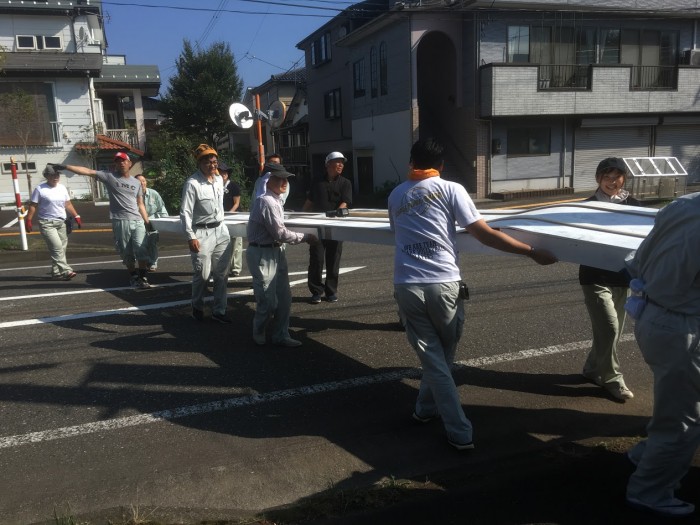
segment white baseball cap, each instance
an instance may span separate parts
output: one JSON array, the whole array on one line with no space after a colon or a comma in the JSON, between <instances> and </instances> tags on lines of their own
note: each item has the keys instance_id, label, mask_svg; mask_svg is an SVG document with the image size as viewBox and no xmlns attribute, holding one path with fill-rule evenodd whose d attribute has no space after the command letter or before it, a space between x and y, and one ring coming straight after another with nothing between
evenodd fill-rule
<instances>
[{"instance_id":1,"label":"white baseball cap","mask_svg":"<svg viewBox=\"0 0 700 525\"><path fill-rule=\"evenodd\" d=\"M326 164L333 160L340 159L344 160L343 161L343 162L347 162L347 160L342 153L338 152L339 151L336 151L329 153L326 158L325 161Z\"/></svg>"}]
</instances>

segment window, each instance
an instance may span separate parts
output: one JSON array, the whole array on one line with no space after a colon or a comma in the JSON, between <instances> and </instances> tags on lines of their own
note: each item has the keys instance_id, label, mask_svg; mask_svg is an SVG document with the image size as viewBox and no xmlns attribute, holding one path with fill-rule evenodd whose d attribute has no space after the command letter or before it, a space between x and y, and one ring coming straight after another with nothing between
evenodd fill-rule
<instances>
[{"instance_id":1,"label":"window","mask_svg":"<svg viewBox=\"0 0 700 525\"><path fill-rule=\"evenodd\" d=\"M512 63L516 63L529 62L530 29L529 26L508 26L507 31L507 62Z\"/></svg>"},{"instance_id":2,"label":"window","mask_svg":"<svg viewBox=\"0 0 700 525\"><path fill-rule=\"evenodd\" d=\"M311 57L311 62L312 66L317 66L329 61L331 57L330 33L325 33L312 42L310 51Z\"/></svg>"},{"instance_id":3,"label":"window","mask_svg":"<svg viewBox=\"0 0 700 525\"><path fill-rule=\"evenodd\" d=\"M378 92L378 59L376 47L372 46L370 50L370 83L371 97L376 99Z\"/></svg>"},{"instance_id":4,"label":"window","mask_svg":"<svg viewBox=\"0 0 700 525\"><path fill-rule=\"evenodd\" d=\"M521 128L509 128L507 134L507 156L526 156L549 155L551 150L551 131L549 127L525 127Z\"/></svg>"},{"instance_id":5,"label":"window","mask_svg":"<svg viewBox=\"0 0 700 525\"><path fill-rule=\"evenodd\" d=\"M353 74L354 98L365 97L365 62L364 57L353 64Z\"/></svg>"},{"instance_id":6,"label":"window","mask_svg":"<svg viewBox=\"0 0 700 525\"><path fill-rule=\"evenodd\" d=\"M26 139L26 144L30 146L42 146L53 145L60 140L58 133L57 115L51 83L31 82L0 82L0 139L0 146L23 146Z\"/></svg>"},{"instance_id":7,"label":"window","mask_svg":"<svg viewBox=\"0 0 700 525\"><path fill-rule=\"evenodd\" d=\"M36 162L16 162L16 168L18 174L24 173L28 171L32 173L36 173ZM7 162L2 164L2 172L6 174L11 174L11 163Z\"/></svg>"},{"instance_id":8,"label":"window","mask_svg":"<svg viewBox=\"0 0 700 525\"><path fill-rule=\"evenodd\" d=\"M387 47L385 42L380 43L379 53L380 57L379 60L379 71L380 93L382 95L387 95L388 91L387 72Z\"/></svg>"},{"instance_id":9,"label":"window","mask_svg":"<svg viewBox=\"0 0 700 525\"><path fill-rule=\"evenodd\" d=\"M341 93L339 88L328 92L324 96L324 115L326 119L333 119L340 118L341 114Z\"/></svg>"},{"instance_id":10,"label":"window","mask_svg":"<svg viewBox=\"0 0 700 525\"><path fill-rule=\"evenodd\" d=\"M599 46L600 52L599 63L608 64L616 64L620 63L620 29L600 29Z\"/></svg>"},{"instance_id":11,"label":"window","mask_svg":"<svg viewBox=\"0 0 700 525\"><path fill-rule=\"evenodd\" d=\"M59 50L63 49L61 36L26 35L16 35L16 46L17 50L40 50L44 49Z\"/></svg>"}]
</instances>

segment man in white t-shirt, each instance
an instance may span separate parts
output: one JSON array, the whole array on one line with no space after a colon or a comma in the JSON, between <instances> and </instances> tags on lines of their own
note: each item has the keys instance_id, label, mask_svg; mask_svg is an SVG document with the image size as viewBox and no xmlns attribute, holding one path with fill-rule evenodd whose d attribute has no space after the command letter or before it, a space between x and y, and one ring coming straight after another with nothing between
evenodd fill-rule
<instances>
[{"instance_id":1,"label":"man in white t-shirt","mask_svg":"<svg viewBox=\"0 0 700 525\"><path fill-rule=\"evenodd\" d=\"M459 450L474 449L472 424L465 416L451 371L464 320L463 301L466 297L466 288L462 291L458 261L455 223L464 228L483 244L502 251L528 256L540 264L556 263L554 256L546 251L534 248L490 227L483 219L463 186L440 178L440 171L443 166L443 147L432 139L417 141L411 149L410 170L407 181L396 187L389 196L388 207L391 227L395 234L394 294L409 342L416 352L422 365L423 375L413 416L416 421L427 423L438 416L442 418L449 444Z\"/></svg>"}]
</instances>

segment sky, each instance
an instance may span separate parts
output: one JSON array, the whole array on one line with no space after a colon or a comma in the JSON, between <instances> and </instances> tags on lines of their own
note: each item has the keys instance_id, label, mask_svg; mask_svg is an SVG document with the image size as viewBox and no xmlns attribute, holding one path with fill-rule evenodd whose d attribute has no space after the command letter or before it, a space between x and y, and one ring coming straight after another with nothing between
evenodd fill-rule
<instances>
[{"instance_id":1,"label":"sky","mask_svg":"<svg viewBox=\"0 0 700 525\"><path fill-rule=\"evenodd\" d=\"M176 73L175 63L182 51L184 38L206 50L212 43L224 41L230 45L244 88L258 86L274 75L305 65L302 51L296 48L296 44L328 21L342 10L356 2L349 1L310 0L102 0L108 55L126 55L127 65L158 65L161 76L161 96L166 92L169 78Z\"/></svg>"}]
</instances>

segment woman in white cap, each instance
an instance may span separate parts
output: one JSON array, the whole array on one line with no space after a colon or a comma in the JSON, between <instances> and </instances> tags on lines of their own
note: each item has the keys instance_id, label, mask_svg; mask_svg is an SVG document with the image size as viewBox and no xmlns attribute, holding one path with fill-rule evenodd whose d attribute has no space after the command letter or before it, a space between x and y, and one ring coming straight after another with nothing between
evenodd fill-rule
<instances>
[{"instance_id":1,"label":"woman in white cap","mask_svg":"<svg viewBox=\"0 0 700 525\"><path fill-rule=\"evenodd\" d=\"M33 228L32 221L36 213L39 219L39 230L49 250L51 258L51 275L54 280L72 280L76 275L66 260L66 250L68 241L66 224L67 212L74 218L79 228L83 226L80 217L70 200L70 196L66 187L60 183L60 173L51 166L47 166L42 173L46 181L36 187L32 193L29 209L25 222L26 231L31 232Z\"/></svg>"}]
</instances>

